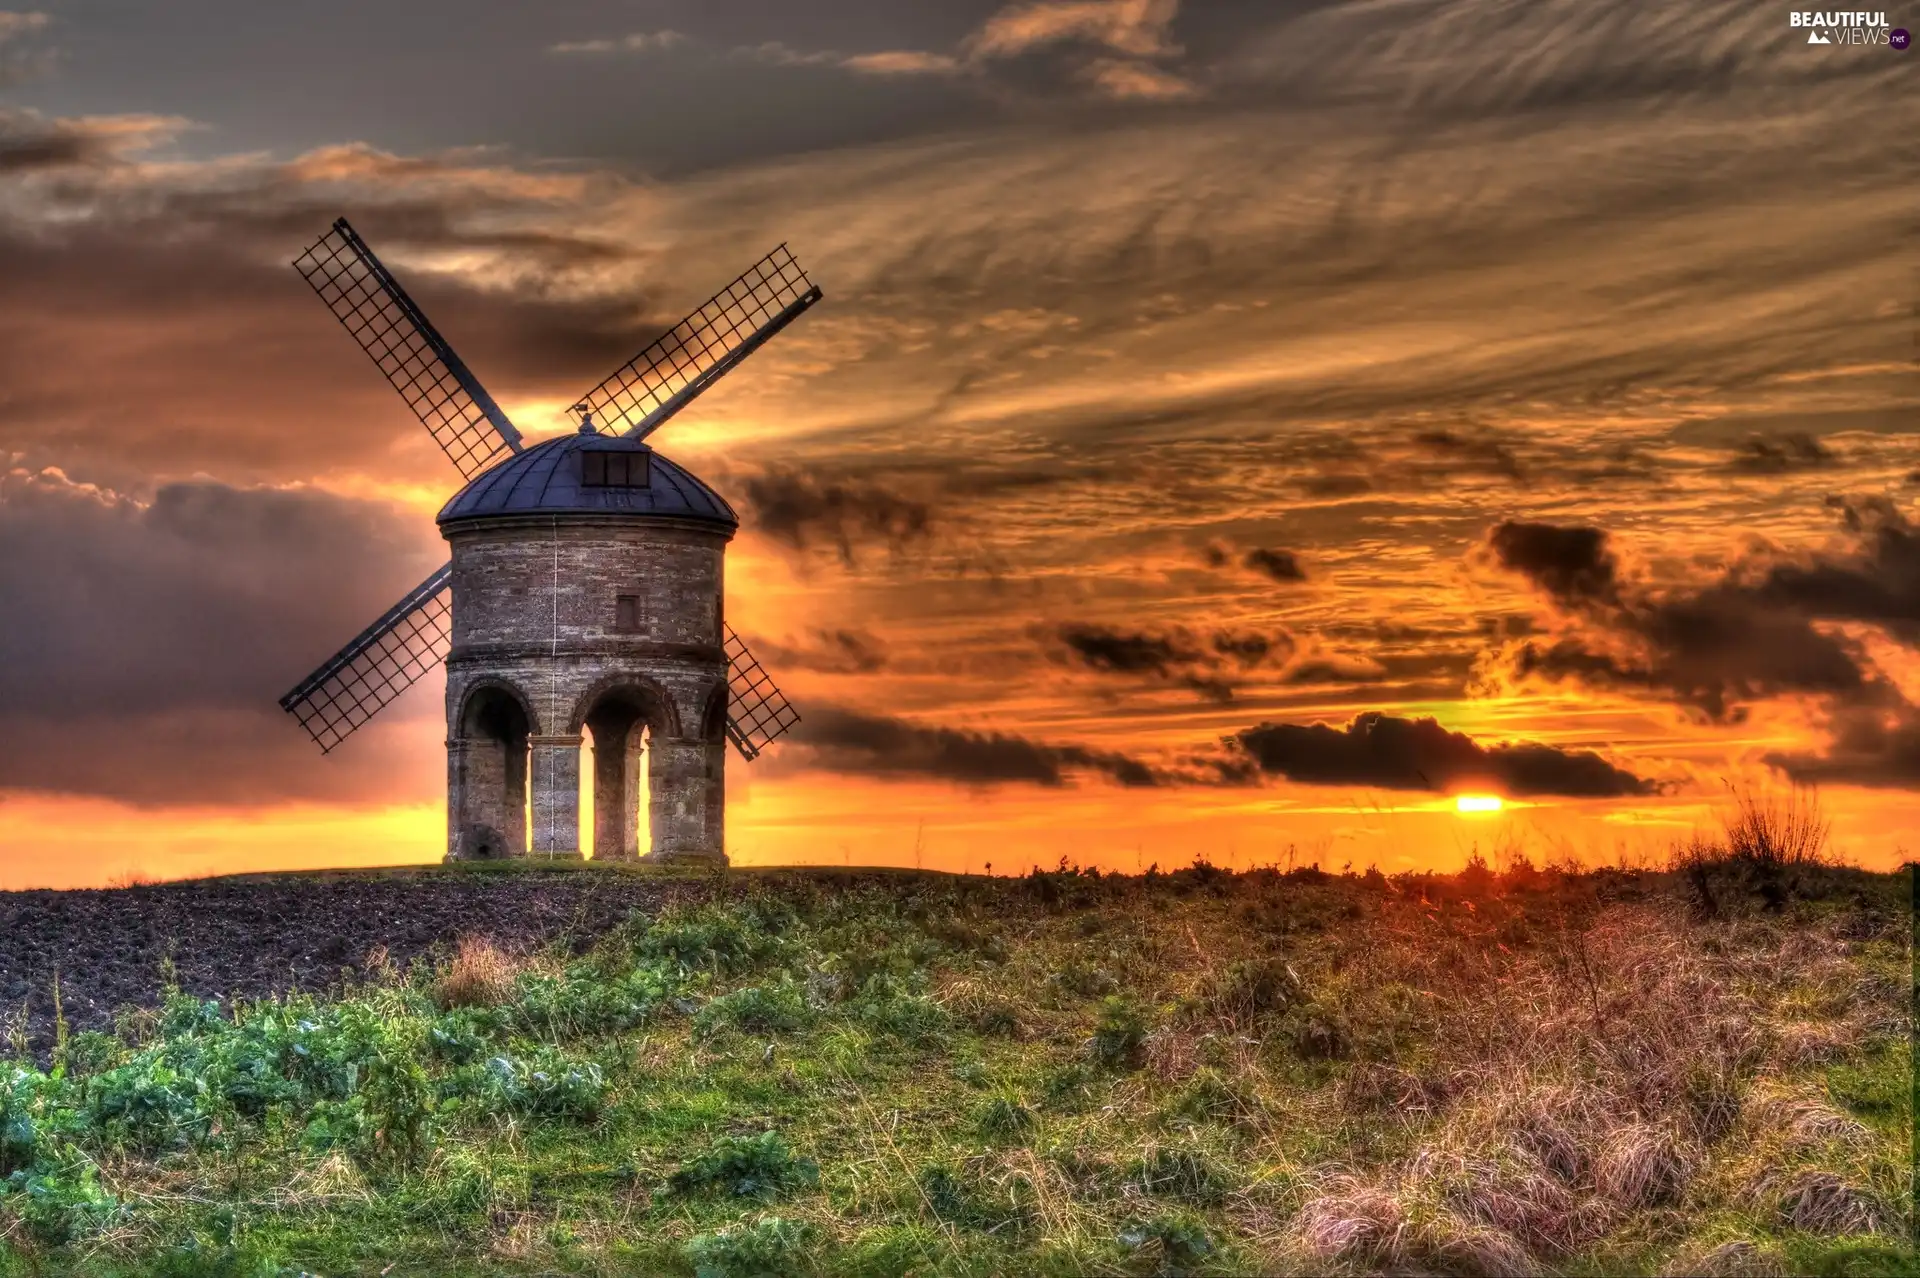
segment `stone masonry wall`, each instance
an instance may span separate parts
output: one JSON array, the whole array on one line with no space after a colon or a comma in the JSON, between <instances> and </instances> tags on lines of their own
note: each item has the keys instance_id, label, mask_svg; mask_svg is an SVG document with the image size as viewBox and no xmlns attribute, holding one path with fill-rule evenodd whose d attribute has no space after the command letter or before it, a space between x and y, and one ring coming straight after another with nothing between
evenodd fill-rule
<instances>
[{"instance_id":1,"label":"stone masonry wall","mask_svg":"<svg viewBox=\"0 0 1920 1278\"><path fill-rule=\"evenodd\" d=\"M704 738L702 709L727 676L722 636L725 528L613 514L471 520L444 530L453 549L453 642L448 661L447 708L451 751L468 691L483 683L504 684L516 692L529 715L535 851L576 852L580 741L584 719L600 696L624 687L643 689L660 703L652 727L651 794L653 855L724 858L724 754ZM639 597L639 626L629 634L616 629L616 600L621 594ZM450 812L461 811L463 797L450 794Z\"/></svg>"}]
</instances>

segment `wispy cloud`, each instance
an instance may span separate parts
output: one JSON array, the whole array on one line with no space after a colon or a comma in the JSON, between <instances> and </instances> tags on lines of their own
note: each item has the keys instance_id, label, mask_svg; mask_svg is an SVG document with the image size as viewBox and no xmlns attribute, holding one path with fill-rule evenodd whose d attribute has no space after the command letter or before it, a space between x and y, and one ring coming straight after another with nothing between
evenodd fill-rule
<instances>
[{"instance_id":1,"label":"wispy cloud","mask_svg":"<svg viewBox=\"0 0 1920 1278\"><path fill-rule=\"evenodd\" d=\"M45 12L0 10L0 90L25 81L39 78L51 72L57 63L58 53L52 47L35 47L32 38L52 25L52 19Z\"/></svg>"},{"instance_id":2,"label":"wispy cloud","mask_svg":"<svg viewBox=\"0 0 1920 1278\"><path fill-rule=\"evenodd\" d=\"M662 51L679 46L687 42L688 37L672 28L653 32L637 32L618 37L593 39L557 43L549 46L549 52L562 55L607 55L621 53L640 53Z\"/></svg>"},{"instance_id":3,"label":"wispy cloud","mask_svg":"<svg viewBox=\"0 0 1920 1278\"><path fill-rule=\"evenodd\" d=\"M970 55L979 58L1010 58L1064 43L1077 42L1098 46L1117 54L1143 58L1170 56L1180 51L1169 39L1169 29L1178 9L1179 0L1046 0L1003 8L963 43Z\"/></svg>"},{"instance_id":4,"label":"wispy cloud","mask_svg":"<svg viewBox=\"0 0 1920 1278\"><path fill-rule=\"evenodd\" d=\"M917 76L970 77L990 85L996 65L1044 56L1062 55L1060 82L1089 89L1097 96L1115 100L1167 101L1198 96L1198 85L1163 65L1183 52L1169 34L1180 0L1046 0L1002 8L950 52L909 49L848 53L833 49L806 49L775 41L729 47L724 55L782 66L829 66L866 76L897 78ZM664 31L560 43L548 47L551 53L596 55L654 53L694 43L679 31Z\"/></svg>"}]
</instances>

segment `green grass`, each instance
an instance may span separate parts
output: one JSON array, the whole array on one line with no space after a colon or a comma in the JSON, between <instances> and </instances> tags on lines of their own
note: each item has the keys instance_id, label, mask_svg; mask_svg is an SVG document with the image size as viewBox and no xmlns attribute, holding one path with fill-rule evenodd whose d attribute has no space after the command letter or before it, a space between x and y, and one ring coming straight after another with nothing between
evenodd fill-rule
<instances>
[{"instance_id":1,"label":"green grass","mask_svg":"<svg viewBox=\"0 0 1920 1278\"><path fill-rule=\"evenodd\" d=\"M117 1037L81 1036L48 1068L0 1062L0 1274L561 1273L602 1274L1201 1274L1373 1272L1629 1274L1739 1267L1834 1275L1914 1273L1920 1260L1905 1239L1911 1122L1903 878L1834 870L1801 876L1785 909L1721 889L1704 917L1680 878L1616 873L1462 878L1239 874L1204 868L1144 879L1061 872L1008 881L834 872L733 874L702 902L603 936L591 950L507 958L484 948L332 996L222 1008L180 997Z\"/></svg>"}]
</instances>

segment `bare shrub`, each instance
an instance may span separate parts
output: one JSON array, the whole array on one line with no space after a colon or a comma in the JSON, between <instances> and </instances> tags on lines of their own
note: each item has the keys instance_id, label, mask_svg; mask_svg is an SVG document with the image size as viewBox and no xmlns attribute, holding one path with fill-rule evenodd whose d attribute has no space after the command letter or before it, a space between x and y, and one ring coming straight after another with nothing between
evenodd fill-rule
<instances>
[{"instance_id":1,"label":"bare shrub","mask_svg":"<svg viewBox=\"0 0 1920 1278\"><path fill-rule=\"evenodd\" d=\"M1605 1204L1593 1202L1541 1165L1530 1152L1511 1143L1494 1145L1494 1155L1467 1154L1457 1149L1423 1149L1409 1164L1408 1177L1462 1219L1496 1230L1537 1254L1561 1256L1602 1235L1612 1222L1612 1214Z\"/></svg>"},{"instance_id":2,"label":"bare shrub","mask_svg":"<svg viewBox=\"0 0 1920 1278\"><path fill-rule=\"evenodd\" d=\"M462 939L457 953L436 985L436 999L442 1008L499 1006L512 996L517 967L514 960L487 938L469 936Z\"/></svg>"},{"instance_id":3,"label":"bare shrub","mask_svg":"<svg viewBox=\"0 0 1920 1278\"><path fill-rule=\"evenodd\" d=\"M1865 1147L1870 1141L1870 1134L1862 1124L1838 1111L1820 1095L1810 1089L1771 1083L1756 1087L1748 1100L1746 1114L1756 1140L1762 1140L1768 1131L1780 1133L1795 1148L1803 1151L1817 1146L1834 1144L1853 1149Z\"/></svg>"},{"instance_id":4,"label":"bare shrub","mask_svg":"<svg viewBox=\"0 0 1920 1278\"><path fill-rule=\"evenodd\" d=\"M1698 1153L1675 1138L1670 1132L1635 1122L1615 1129L1606 1139L1596 1170L1596 1184L1602 1194L1621 1207L1634 1208L1672 1204L1680 1199L1700 1162Z\"/></svg>"},{"instance_id":5,"label":"bare shrub","mask_svg":"<svg viewBox=\"0 0 1920 1278\"><path fill-rule=\"evenodd\" d=\"M1302 1243L1317 1258L1324 1261L1356 1261L1364 1263L1388 1263L1401 1257L1407 1218L1398 1198L1387 1190L1344 1176L1330 1183L1330 1192L1314 1199L1301 1210L1298 1223Z\"/></svg>"},{"instance_id":6,"label":"bare shrub","mask_svg":"<svg viewBox=\"0 0 1920 1278\"><path fill-rule=\"evenodd\" d=\"M1830 823L1822 811L1817 791L1796 785L1785 794L1749 789L1734 790L1734 810L1723 818L1727 850L1732 858L1762 865L1781 866L1806 866L1827 864Z\"/></svg>"},{"instance_id":7,"label":"bare shrub","mask_svg":"<svg viewBox=\"0 0 1920 1278\"><path fill-rule=\"evenodd\" d=\"M1781 1223L1791 1228L1824 1235L1860 1234L1877 1232L1887 1228L1887 1214L1876 1195L1846 1183L1837 1173L1821 1170L1806 1170L1793 1178L1779 1197L1777 1206Z\"/></svg>"},{"instance_id":8,"label":"bare shrub","mask_svg":"<svg viewBox=\"0 0 1920 1278\"><path fill-rule=\"evenodd\" d=\"M1421 1229L1416 1245L1417 1259L1445 1273L1462 1273L1494 1278L1526 1278L1539 1272L1539 1267L1520 1243L1504 1232L1484 1225L1460 1220L1447 1213L1443 1213Z\"/></svg>"},{"instance_id":9,"label":"bare shrub","mask_svg":"<svg viewBox=\"0 0 1920 1278\"><path fill-rule=\"evenodd\" d=\"M1787 1069L1828 1064L1843 1058L1855 1049L1860 1035L1857 1025L1841 1021L1821 1021L1817 1022L1789 1022L1777 1027L1773 1057L1778 1064Z\"/></svg>"}]
</instances>

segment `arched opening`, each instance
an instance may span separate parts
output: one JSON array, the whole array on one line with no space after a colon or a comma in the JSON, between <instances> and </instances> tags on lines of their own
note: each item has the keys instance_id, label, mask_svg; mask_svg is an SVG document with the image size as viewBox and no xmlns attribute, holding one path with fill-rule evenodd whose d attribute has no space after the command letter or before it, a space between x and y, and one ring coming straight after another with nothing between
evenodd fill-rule
<instances>
[{"instance_id":1,"label":"arched opening","mask_svg":"<svg viewBox=\"0 0 1920 1278\"><path fill-rule=\"evenodd\" d=\"M463 707L453 748L454 785L457 791L455 852L462 858L481 859L521 856L527 852L528 773L530 721L523 705L509 689L489 684L473 691Z\"/></svg>"},{"instance_id":2,"label":"arched opening","mask_svg":"<svg viewBox=\"0 0 1920 1278\"><path fill-rule=\"evenodd\" d=\"M650 744L660 736L667 719L658 694L647 688L620 686L600 692L582 719L591 760L583 786L583 823L591 832L590 845L594 859L631 859L651 851Z\"/></svg>"}]
</instances>

